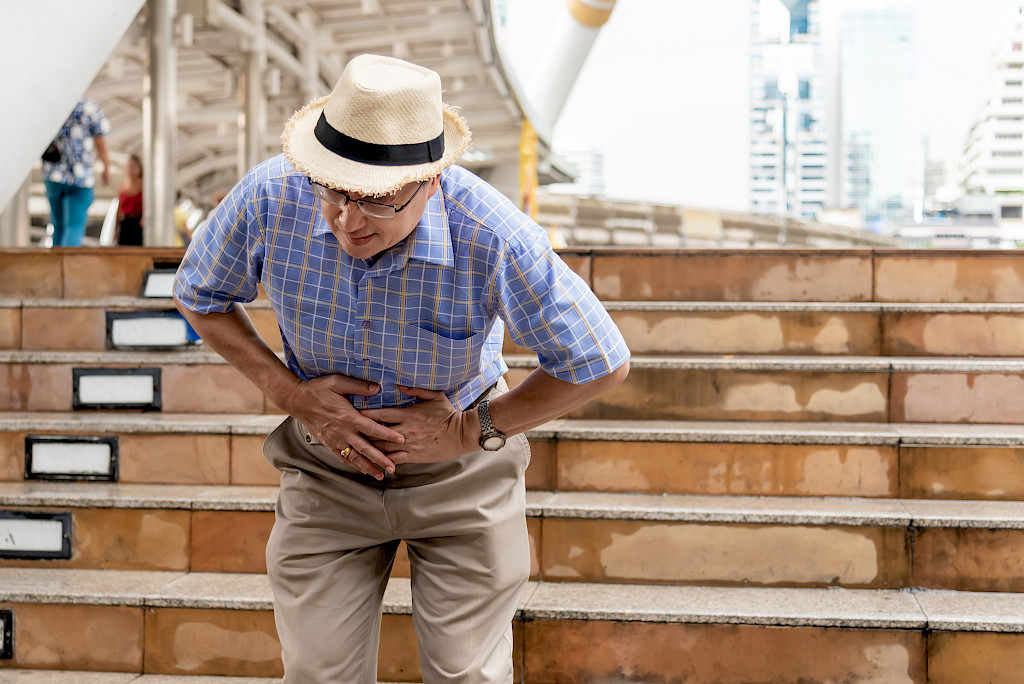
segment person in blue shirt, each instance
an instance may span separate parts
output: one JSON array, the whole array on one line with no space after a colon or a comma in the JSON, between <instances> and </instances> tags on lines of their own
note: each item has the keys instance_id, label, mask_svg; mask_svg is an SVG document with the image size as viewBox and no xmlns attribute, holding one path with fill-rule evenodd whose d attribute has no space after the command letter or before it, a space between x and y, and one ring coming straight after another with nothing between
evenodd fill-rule
<instances>
[{"instance_id":1,"label":"person in blue shirt","mask_svg":"<svg viewBox=\"0 0 1024 684\"><path fill-rule=\"evenodd\" d=\"M422 682L512 682L512 621L531 568L523 476L531 454L523 432L565 414L625 379L630 355L619 331L589 288L553 251L544 231L487 183L454 164L470 143L468 124L441 99L441 78L430 70L393 58L362 54L349 63L331 95L311 102L292 117L283 134L283 154L256 166L233 188L189 246L173 288L179 309L210 347L222 355L290 416L266 439L264 454L281 472L280 491L267 559L287 684L314 682L374 684L383 595L401 540L407 545ZM255 299L261 285L278 319L284 350L283 361L258 337L241 304ZM539 367L509 391L500 349L506 332L520 345L537 352Z\"/></svg>"},{"instance_id":2,"label":"person in blue shirt","mask_svg":"<svg viewBox=\"0 0 1024 684\"><path fill-rule=\"evenodd\" d=\"M108 149L105 138L111 131L110 123L95 100L85 98L76 104L52 143L60 155L52 161L43 160L41 172L51 210L51 220L54 230L52 246L81 246L85 234L88 210L94 199L95 180L93 167L97 154L104 165L100 177L105 186L110 184L110 165Z\"/></svg>"}]
</instances>

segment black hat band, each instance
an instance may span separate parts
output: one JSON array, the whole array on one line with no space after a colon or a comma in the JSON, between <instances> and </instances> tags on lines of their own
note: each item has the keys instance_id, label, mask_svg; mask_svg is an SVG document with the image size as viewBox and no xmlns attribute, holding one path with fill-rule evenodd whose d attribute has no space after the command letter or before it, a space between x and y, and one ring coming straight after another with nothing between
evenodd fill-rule
<instances>
[{"instance_id":1,"label":"black hat band","mask_svg":"<svg viewBox=\"0 0 1024 684\"><path fill-rule=\"evenodd\" d=\"M385 145L365 142L346 135L331 126L322 112L314 130L315 137L325 147L341 157L366 164L385 166L411 166L439 161L444 155L444 132L431 140L420 143Z\"/></svg>"}]
</instances>

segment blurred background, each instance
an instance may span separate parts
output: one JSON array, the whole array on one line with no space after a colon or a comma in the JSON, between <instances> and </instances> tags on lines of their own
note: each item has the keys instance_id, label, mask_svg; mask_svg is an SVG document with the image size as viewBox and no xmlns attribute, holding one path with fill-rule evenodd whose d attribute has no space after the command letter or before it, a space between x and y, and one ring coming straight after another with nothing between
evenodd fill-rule
<instances>
[{"instance_id":1,"label":"blurred background","mask_svg":"<svg viewBox=\"0 0 1024 684\"><path fill-rule=\"evenodd\" d=\"M20 66L1 76L16 103L1 115L11 138L0 173L0 244L47 244L48 209L38 159L78 99L94 99L107 117L114 181L96 189L86 242L111 245L119 184L130 154L143 160L146 245L184 244L222 194L251 166L280 151L279 133L292 111L330 90L348 59L363 52L395 55L440 72L447 102L459 106L474 131L474 143L461 162L497 186L546 227L554 243L678 246L853 245L1014 249L1024 243L1024 58L1021 2L1014 0L736 0L670 2L619 0L110 0L72 4L43 0L4 6L0 40L6 63Z\"/></svg>"}]
</instances>

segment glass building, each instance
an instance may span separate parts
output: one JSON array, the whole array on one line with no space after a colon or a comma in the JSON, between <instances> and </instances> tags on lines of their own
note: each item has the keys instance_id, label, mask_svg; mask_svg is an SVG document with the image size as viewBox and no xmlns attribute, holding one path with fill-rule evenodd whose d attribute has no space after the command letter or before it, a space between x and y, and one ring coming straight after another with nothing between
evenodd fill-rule
<instances>
[{"instance_id":1,"label":"glass building","mask_svg":"<svg viewBox=\"0 0 1024 684\"><path fill-rule=\"evenodd\" d=\"M751 0L751 212L813 219L824 206L829 165L827 147L826 102L818 0Z\"/></svg>"},{"instance_id":2,"label":"glass building","mask_svg":"<svg viewBox=\"0 0 1024 684\"><path fill-rule=\"evenodd\" d=\"M881 5L845 9L839 20L838 84L840 103L834 129L840 137L841 162L838 166L839 200L842 207L859 209L866 228L885 232L901 221L919 219L923 208L926 155L922 102L918 86L917 20L914 9L903 3L887 2Z\"/></svg>"}]
</instances>

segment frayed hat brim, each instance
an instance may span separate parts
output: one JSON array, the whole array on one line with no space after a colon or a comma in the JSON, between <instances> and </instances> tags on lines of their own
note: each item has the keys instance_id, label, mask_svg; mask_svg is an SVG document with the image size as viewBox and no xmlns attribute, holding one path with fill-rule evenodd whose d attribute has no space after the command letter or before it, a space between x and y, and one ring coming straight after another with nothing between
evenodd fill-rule
<instances>
[{"instance_id":1,"label":"frayed hat brim","mask_svg":"<svg viewBox=\"0 0 1024 684\"><path fill-rule=\"evenodd\" d=\"M450 105L443 105L444 154L440 160L424 164L407 166L383 166L354 161L341 156L325 147L315 136L314 129L329 98L325 96L312 101L293 115L286 125L282 134L283 153L294 168L306 174L314 181L328 187L373 197L394 193L409 183L426 180L435 176L460 158L470 143L471 133L465 120Z\"/></svg>"}]
</instances>

